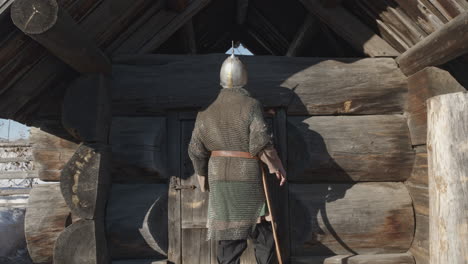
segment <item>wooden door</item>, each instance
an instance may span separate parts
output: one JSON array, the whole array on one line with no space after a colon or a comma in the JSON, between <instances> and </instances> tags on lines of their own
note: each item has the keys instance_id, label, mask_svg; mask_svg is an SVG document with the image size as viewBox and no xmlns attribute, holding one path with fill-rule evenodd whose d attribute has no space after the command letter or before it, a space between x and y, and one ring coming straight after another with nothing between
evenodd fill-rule
<instances>
[{"instance_id":1,"label":"wooden door","mask_svg":"<svg viewBox=\"0 0 468 264\"><path fill-rule=\"evenodd\" d=\"M173 112L169 118L169 131L170 139L169 156L172 163L172 173L169 200L169 260L175 263L192 264L216 264L216 241L208 241L206 224L207 220L208 193L204 193L199 190L196 176L190 159L188 155L188 147L194 126L196 116L196 112ZM285 152L286 132L286 115L282 109L273 114L266 114L266 119L275 137L275 143L282 157L286 157ZM278 218L285 230L289 229L287 221L287 188L280 189L275 186L279 183L270 177L270 185L276 209L279 213ZM243 254L241 264L255 264L254 250L249 240L249 247ZM289 241L288 232L282 232L282 246L288 249Z\"/></svg>"}]
</instances>

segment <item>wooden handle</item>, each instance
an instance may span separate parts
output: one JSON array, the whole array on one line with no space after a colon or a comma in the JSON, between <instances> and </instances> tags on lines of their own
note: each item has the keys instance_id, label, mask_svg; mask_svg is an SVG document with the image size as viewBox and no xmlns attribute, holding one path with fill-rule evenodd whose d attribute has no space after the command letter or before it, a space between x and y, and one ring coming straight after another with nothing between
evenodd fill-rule
<instances>
[{"instance_id":1,"label":"wooden handle","mask_svg":"<svg viewBox=\"0 0 468 264\"><path fill-rule=\"evenodd\" d=\"M279 264L283 264L282 256L281 253L279 245L279 241L276 229L276 224L274 216L272 210L271 202L267 184L266 174L263 166L260 164L262 172L263 185L265 194L265 199L266 197L267 204L271 218L271 222L274 240L275 242L275 248Z\"/></svg>"}]
</instances>

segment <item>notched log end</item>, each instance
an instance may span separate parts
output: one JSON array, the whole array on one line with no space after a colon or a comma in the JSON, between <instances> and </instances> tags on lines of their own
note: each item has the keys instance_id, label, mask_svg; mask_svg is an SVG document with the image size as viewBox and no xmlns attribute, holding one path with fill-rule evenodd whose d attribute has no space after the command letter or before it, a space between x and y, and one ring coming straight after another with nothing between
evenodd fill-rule
<instances>
[{"instance_id":1,"label":"notched log end","mask_svg":"<svg viewBox=\"0 0 468 264\"><path fill-rule=\"evenodd\" d=\"M58 15L58 3L54 0L44 0L40 1L26 0L16 0L11 7L11 17L14 24L22 31L27 34L40 34L45 32L51 28L56 23Z\"/></svg>"}]
</instances>

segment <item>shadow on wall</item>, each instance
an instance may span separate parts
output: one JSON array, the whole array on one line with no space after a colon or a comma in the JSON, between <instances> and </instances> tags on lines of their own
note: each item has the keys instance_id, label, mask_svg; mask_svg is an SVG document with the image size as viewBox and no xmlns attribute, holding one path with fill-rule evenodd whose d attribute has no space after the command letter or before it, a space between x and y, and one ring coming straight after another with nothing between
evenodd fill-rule
<instances>
[{"instance_id":1,"label":"shadow on wall","mask_svg":"<svg viewBox=\"0 0 468 264\"><path fill-rule=\"evenodd\" d=\"M305 120L311 116L295 116L293 122L289 120L287 125L288 141L288 178L298 178L299 174L307 174L309 179L318 174L325 175L329 175L335 182L318 181L314 181L313 196L313 205L305 203L304 197L296 197L295 193L291 191L291 186L295 185L304 185L299 182L289 181L290 232L291 246L300 245L306 248L308 253L319 256L330 256L336 254L321 242L326 233L330 234L339 244L344 249L351 254L357 254L339 236L331 224L327 213L326 204L341 199L345 196L347 190L351 188L353 180L334 160L328 152L327 147L321 134L311 129ZM299 112L307 112L306 107L303 103L299 103L296 107ZM298 95L294 93L294 101L298 102L302 102ZM339 184L340 182L349 184ZM306 182L310 183L311 179Z\"/></svg>"},{"instance_id":2,"label":"shadow on wall","mask_svg":"<svg viewBox=\"0 0 468 264\"><path fill-rule=\"evenodd\" d=\"M290 219L294 219L294 224L290 225L290 232L291 244L296 245L302 245L307 248L308 252L320 256L327 256L336 254L321 242L326 232L332 235L335 240L347 251L351 254L356 254L339 236L331 224L327 214L326 204L340 199L344 197L347 190L351 188L353 184L342 184L322 182L318 182L314 185L313 192L313 205L306 205L303 198L296 197L294 193L290 191L289 196ZM300 134L296 127L288 123L288 149L293 151L297 156L289 156L288 164L289 176L302 172L307 169L310 169L309 165L315 166L317 170L321 170L326 174L331 167L336 173L340 174L340 178L344 182L352 182L352 180L328 154L325 144L321 135L312 130L308 130L308 135ZM304 140L304 136L312 138L315 144L312 154L307 148L307 144ZM301 123L304 127L308 124ZM322 227L319 223L323 223Z\"/></svg>"}]
</instances>

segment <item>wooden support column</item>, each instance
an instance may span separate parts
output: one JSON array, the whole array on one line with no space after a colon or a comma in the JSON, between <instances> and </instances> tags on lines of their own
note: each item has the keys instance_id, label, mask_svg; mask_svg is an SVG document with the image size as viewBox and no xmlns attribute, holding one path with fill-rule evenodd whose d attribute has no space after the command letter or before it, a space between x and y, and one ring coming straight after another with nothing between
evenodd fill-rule
<instances>
[{"instance_id":1,"label":"wooden support column","mask_svg":"<svg viewBox=\"0 0 468 264\"><path fill-rule=\"evenodd\" d=\"M465 263L468 258L468 219L467 215L468 209L468 103L468 93L464 92L435 96L428 100L428 142L429 188L430 207L429 216L430 240L430 264Z\"/></svg>"},{"instance_id":2,"label":"wooden support column","mask_svg":"<svg viewBox=\"0 0 468 264\"><path fill-rule=\"evenodd\" d=\"M55 244L54 253L54 264L69 264L88 263L92 264L109 263L105 233L105 207L110 186L111 162L111 152L109 144L109 137L111 121L111 109L108 77L102 74L84 76L68 87L63 103L62 123L68 132L82 142L75 153L62 170L60 181L61 192L72 213L82 219L66 228L60 235ZM70 245L77 249L72 250Z\"/></svg>"},{"instance_id":3,"label":"wooden support column","mask_svg":"<svg viewBox=\"0 0 468 264\"><path fill-rule=\"evenodd\" d=\"M307 9L321 20L339 35L343 37L347 41L357 50L372 57L395 57L400 54L384 40L376 34L363 23L344 8L339 5L333 8L326 8L321 4L319 0L301 0L301 1Z\"/></svg>"},{"instance_id":4,"label":"wooden support column","mask_svg":"<svg viewBox=\"0 0 468 264\"><path fill-rule=\"evenodd\" d=\"M468 52L468 12L464 12L449 22L403 53L396 59L401 69L406 75L410 75L426 67L440 65Z\"/></svg>"},{"instance_id":5,"label":"wooden support column","mask_svg":"<svg viewBox=\"0 0 468 264\"><path fill-rule=\"evenodd\" d=\"M42 45L52 53L80 73L111 73L111 68L110 61L91 39L81 29L69 14L62 8L58 4L56 0L45 0L41 1L35 0L16 0L11 7L11 15L13 22L19 29Z\"/></svg>"}]
</instances>

